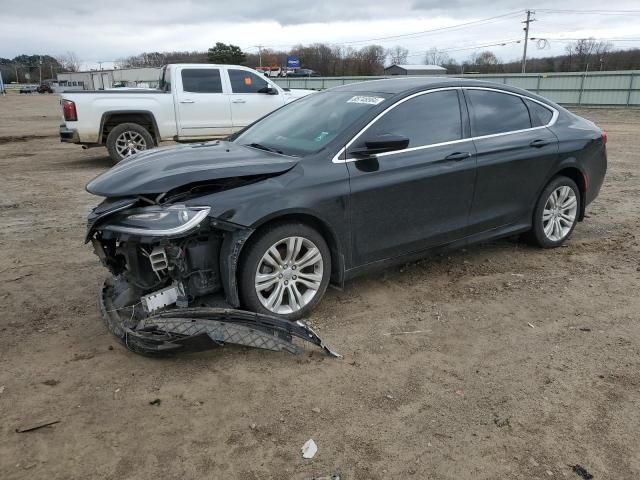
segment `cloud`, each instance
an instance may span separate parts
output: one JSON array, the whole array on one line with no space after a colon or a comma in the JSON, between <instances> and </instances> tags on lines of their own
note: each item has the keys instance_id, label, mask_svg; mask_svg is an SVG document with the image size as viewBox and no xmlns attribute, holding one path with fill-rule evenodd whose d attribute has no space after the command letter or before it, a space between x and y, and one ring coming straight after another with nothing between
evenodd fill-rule
<instances>
[{"instance_id":1,"label":"cloud","mask_svg":"<svg viewBox=\"0 0 640 480\"><path fill-rule=\"evenodd\" d=\"M23 53L61 53L71 49L88 63L113 60L144 51L203 50L218 41L237 44L245 49L258 44L285 48L292 44L319 42L335 43L350 42L355 48L365 44L357 41L439 28L525 9L529 1L494 0L488 9L486 0L393 0L326 0L318 1L268 0L222 1L200 0L133 0L116 4L102 0L88 0L67 3L63 6L49 0L31 0L26 10L23 3L4 0L0 13L0 57L11 57ZM387 48L397 44L405 46L413 53L423 51L433 46L440 48L461 48L522 37L522 14L454 30L376 41ZM535 16L540 20L532 25L532 31L549 36L637 36L634 27L640 17L593 15L567 15L540 12ZM602 4L592 0L566 0L560 7L556 0L538 0L537 8L588 9L602 9ZM607 9L637 9L637 0L616 0L607 4ZM517 56L520 46L495 47L497 55L507 59ZM458 58L467 57L474 50L460 50L451 53ZM553 54L562 51L563 44L552 44Z\"/></svg>"}]
</instances>

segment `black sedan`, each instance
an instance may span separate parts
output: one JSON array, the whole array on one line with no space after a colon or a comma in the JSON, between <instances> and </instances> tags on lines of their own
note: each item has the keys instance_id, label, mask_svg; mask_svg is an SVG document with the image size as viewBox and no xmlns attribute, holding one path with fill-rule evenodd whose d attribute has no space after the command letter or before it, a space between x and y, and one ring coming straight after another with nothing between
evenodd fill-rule
<instances>
[{"instance_id":1,"label":"black sedan","mask_svg":"<svg viewBox=\"0 0 640 480\"><path fill-rule=\"evenodd\" d=\"M513 87L471 80L407 78L363 82L312 94L275 111L224 141L183 145L144 152L127 159L88 184L87 191L106 198L89 216L87 238L114 278L106 293L115 309L129 309L132 319L166 309L217 305L221 298L229 305L288 319L300 319L319 303L330 281L340 285L357 275L392 264L418 259L434 251L521 233L543 249L562 245L585 215L585 207L597 197L606 172L606 135L596 125L537 95Z\"/></svg>"}]
</instances>

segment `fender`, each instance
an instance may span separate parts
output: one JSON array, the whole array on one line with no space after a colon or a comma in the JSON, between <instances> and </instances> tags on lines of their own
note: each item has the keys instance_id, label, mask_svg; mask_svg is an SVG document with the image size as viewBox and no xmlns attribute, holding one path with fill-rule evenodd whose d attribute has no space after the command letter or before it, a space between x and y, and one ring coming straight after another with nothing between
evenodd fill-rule
<instances>
[{"instance_id":1,"label":"fender","mask_svg":"<svg viewBox=\"0 0 640 480\"><path fill-rule=\"evenodd\" d=\"M241 252L247 240L254 230L249 228L244 228L227 232L224 237L219 254L219 264L221 281L226 300L233 308L238 308L240 305L237 282L237 270Z\"/></svg>"},{"instance_id":2,"label":"fender","mask_svg":"<svg viewBox=\"0 0 640 480\"><path fill-rule=\"evenodd\" d=\"M332 256L332 264L331 283L342 288L344 284L346 267L344 247L345 243L328 221L316 212L312 210L299 208L291 208L282 211L274 212L264 217L252 225L253 232L265 224L274 221L291 219L301 221L309 224L318 230L323 236L327 242Z\"/></svg>"},{"instance_id":3,"label":"fender","mask_svg":"<svg viewBox=\"0 0 640 480\"><path fill-rule=\"evenodd\" d=\"M533 204L532 211L535 207L535 203L539 197L542 191L548 184L551 180L554 177L563 170L570 168L578 170L580 172L581 176L576 183L581 190L582 194L580 205L580 211L578 215L578 221L582 221L584 218L586 207L586 187L584 179L586 175L586 171L583 166L576 157L572 156L564 158L550 170L543 184L536 194L536 199Z\"/></svg>"},{"instance_id":4,"label":"fender","mask_svg":"<svg viewBox=\"0 0 640 480\"><path fill-rule=\"evenodd\" d=\"M136 115L149 115L152 121L155 133L154 138L157 147L160 141L160 133L155 116L152 111L144 110L115 110L109 111L103 113L99 124L99 128L97 136L100 145L105 143L102 139L104 128L105 123L108 117L115 115L127 114Z\"/></svg>"},{"instance_id":5,"label":"fender","mask_svg":"<svg viewBox=\"0 0 640 480\"><path fill-rule=\"evenodd\" d=\"M291 219L306 222L317 228L327 241L332 255L332 283L340 287L344 286L345 276L345 259L342 242L334 230L316 214L305 209L289 209L273 213L261 219L251 226L247 227L229 223L221 220L214 220L213 226L222 230L232 227L225 234L219 253L219 264L221 281L226 300L232 306L236 308L240 306L237 281L237 270L244 246L254 232L267 223L274 221Z\"/></svg>"}]
</instances>

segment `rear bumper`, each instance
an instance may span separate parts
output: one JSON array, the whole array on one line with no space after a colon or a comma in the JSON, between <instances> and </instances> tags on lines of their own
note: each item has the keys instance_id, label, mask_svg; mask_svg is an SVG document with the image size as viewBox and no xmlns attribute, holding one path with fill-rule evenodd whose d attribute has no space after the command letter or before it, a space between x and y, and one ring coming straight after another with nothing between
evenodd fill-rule
<instances>
[{"instance_id":1,"label":"rear bumper","mask_svg":"<svg viewBox=\"0 0 640 480\"><path fill-rule=\"evenodd\" d=\"M73 129L68 129L64 124L59 126L59 131L60 141L67 143L80 143L80 139L77 130Z\"/></svg>"},{"instance_id":2,"label":"rear bumper","mask_svg":"<svg viewBox=\"0 0 640 480\"><path fill-rule=\"evenodd\" d=\"M603 146L601 151L592 158L587 167L587 172L588 182L585 201L585 207L597 198L605 179L608 163L606 148Z\"/></svg>"}]
</instances>

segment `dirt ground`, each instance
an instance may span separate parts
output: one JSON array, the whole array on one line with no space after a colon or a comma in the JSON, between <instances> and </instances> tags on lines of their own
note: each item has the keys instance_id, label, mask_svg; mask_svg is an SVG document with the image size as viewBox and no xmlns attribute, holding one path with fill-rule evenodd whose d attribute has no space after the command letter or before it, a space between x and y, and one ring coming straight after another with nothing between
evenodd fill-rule
<instances>
[{"instance_id":1,"label":"dirt ground","mask_svg":"<svg viewBox=\"0 0 640 480\"><path fill-rule=\"evenodd\" d=\"M84 184L111 165L104 148L85 150L58 142L57 133L60 118L57 96L0 96L0 479L301 479L339 472L345 479L523 479L578 478L568 465L581 464L598 480L640 478L640 173L640 110L579 110L609 132L609 172L600 196L588 209L588 218L577 227L567 247L545 252L510 239L478 246L353 281L342 291L331 289L310 321L344 359L332 359L310 346L303 357L233 347L161 360L138 356L121 347L104 328L97 310L97 292L106 273L83 239L86 213L100 200L84 192ZM311 437L319 447L314 460L303 460L299 448ZM28 433L15 433L17 427L58 419L59 424Z\"/></svg>"}]
</instances>

